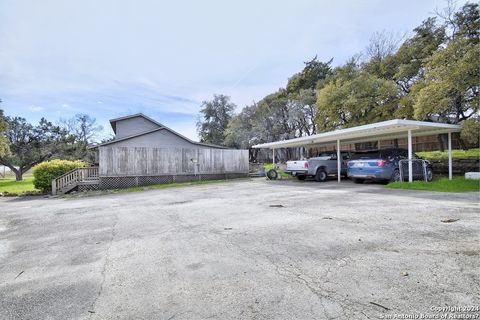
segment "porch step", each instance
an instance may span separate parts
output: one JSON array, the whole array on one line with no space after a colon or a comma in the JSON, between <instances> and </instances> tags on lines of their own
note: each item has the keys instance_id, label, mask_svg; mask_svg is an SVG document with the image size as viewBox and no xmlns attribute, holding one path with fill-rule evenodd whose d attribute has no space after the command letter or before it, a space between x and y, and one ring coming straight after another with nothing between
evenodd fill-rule
<instances>
[{"instance_id":1,"label":"porch step","mask_svg":"<svg viewBox=\"0 0 480 320\"><path fill-rule=\"evenodd\" d=\"M63 194L69 192L75 188L80 185L98 185L99 183L98 167L84 167L80 168L76 168L53 180L52 181L52 194L55 195L58 193Z\"/></svg>"},{"instance_id":2,"label":"porch step","mask_svg":"<svg viewBox=\"0 0 480 320\"><path fill-rule=\"evenodd\" d=\"M64 194L65 194L72 190L76 187L77 187L78 184L74 183L75 184L70 184L62 187L61 189L57 190L57 193Z\"/></svg>"}]
</instances>

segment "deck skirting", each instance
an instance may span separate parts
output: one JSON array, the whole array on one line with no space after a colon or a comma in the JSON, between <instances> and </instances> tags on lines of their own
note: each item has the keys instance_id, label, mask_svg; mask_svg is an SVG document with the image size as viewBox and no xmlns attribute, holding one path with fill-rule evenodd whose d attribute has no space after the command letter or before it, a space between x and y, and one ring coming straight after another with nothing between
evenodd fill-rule
<instances>
[{"instance_id":1,"label":"deck skirting","mask_svg":"<svg viewBox=\"0 0 480 320\"><path fill-rule=\"evenodd\" d=\"M106 177L99 177L99 184L82 184L78 186L78 191L97 190L119 189L140 186L144 186L167 183L174 183L198 181L219 180L242 178L248 177L248 173L225 173L221 174L176 175L144 176Z\"/></svg>"}]
</instances>

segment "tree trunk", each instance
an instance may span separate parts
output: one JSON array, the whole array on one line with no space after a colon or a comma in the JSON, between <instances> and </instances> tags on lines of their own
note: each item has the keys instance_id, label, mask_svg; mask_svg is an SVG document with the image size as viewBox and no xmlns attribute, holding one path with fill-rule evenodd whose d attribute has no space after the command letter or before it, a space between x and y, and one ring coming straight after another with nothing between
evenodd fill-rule
<instances>
[{"instance_id":1,"label":"tree trunk","mask_svg":"<svg viewBox=\"0 0 480 320\"><path fill-rule=\"evenodd\" d=\"M465 142L461 137L460 132L455 132L451 135L454 137L458 140L459 143L462 150L467 150L469 149Z\"/></svg>"},{"instance_id":2,"label":"tree trunk","mask_svg":"<svg viewBox=\"0 0 480 320\"><path fill-rule=\"evenodd\" d=\"M16 179L16 181L22 181L23 179L23 173L28 170L22 170L22 169L20 166L18 170L12 165L13 164L7 163L2 161L1 165L2 164L7 167L14 173L15 173Z\"/></svg>"},{"instance_id":3,"label":"tree trunk","mask_svg":"<svg viewBox=\"0 0 480 320\"><path fill-rule=\"evenodd\" d=\"M257 159L258 151L260 150L251 148L249 150L249 162L254 163L258 160Z\"/></svg>"},{"instance_id":4,"label":"tree trunk","mask_svg":"<svg viewBox=\"0 0 480 320\"><path fill-rule=\"evenodd\" d=\"M17 170L14 170L15 175L16 177L16 181L22 181L23 179L23 173L21 169Z\"/></svg>"},{"instance_id":5,"label":"tree trunk","mask_svg":"<svg viewBox=\"0 0 480 320\"><path fill-rule=\"evenodd\" d=\"M445 151L445 145L444 140L442 135L441 134L437 136L440 151L443 152Z\"/></svg>"}]
</instances>

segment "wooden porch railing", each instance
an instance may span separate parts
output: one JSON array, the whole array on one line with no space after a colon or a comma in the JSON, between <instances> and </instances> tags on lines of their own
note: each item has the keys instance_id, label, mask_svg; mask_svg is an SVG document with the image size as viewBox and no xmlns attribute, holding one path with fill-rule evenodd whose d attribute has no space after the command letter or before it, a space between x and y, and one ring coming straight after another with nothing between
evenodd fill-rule
<instances>
[{"instance_id":1,"label":"wooden porch railing","mask_svg":"<svg viewBox=\"0 0 480 320\"><path fill-rule=\"evenodd\" d=\"M83 167L81 168L76 168L72 170L53 180L52 181L52 195L55 195L59 193L65 193L71 190L76 187L79 183L84 182L93 182L98 181L99 177L99 167Z\"/></svg>"}]
</instances>

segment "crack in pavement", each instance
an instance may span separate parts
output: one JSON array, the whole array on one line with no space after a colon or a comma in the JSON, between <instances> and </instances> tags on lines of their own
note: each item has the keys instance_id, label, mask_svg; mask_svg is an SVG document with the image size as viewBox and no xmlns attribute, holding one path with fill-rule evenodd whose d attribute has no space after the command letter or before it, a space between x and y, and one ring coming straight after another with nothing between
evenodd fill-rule
<instances>
[{"instance_id":1,"label":"crack in pavement","mask_svg":"<svg viewBox=\"0 0 480 320\"><path fill-rule=\"evenodd\" d=\"M103 291L104 285L106 278L106 273L110 258L110 250L111 248L116 235L116 227L119 221L118 215L116 213L114 216L114 221L111 227L111 235L108 246L105 252L105 260L102 268L101 275L102 279L100 285L97 295L91 305L89 312L90 313L89 318L90 320L95 313L95 308L98 301Z\"/></svg>"}]
</instances>

